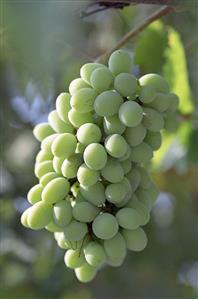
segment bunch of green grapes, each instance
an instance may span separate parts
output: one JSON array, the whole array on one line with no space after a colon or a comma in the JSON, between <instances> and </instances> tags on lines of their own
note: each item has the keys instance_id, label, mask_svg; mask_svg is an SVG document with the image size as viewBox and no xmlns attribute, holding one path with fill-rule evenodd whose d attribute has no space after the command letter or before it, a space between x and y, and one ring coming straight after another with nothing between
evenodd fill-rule
<instances>
[{"instance_id":1,"label":"bunch of green grapes","mask_svg":"<svg viewBox=\"0 0 198 299\"><path fill-rule=\"evenodd\" d=\"M21 215L21 221L24 226L36 230L44 228L53 233L59 247L66 250L64 259L66 266L74 270L77 277L81 282L89 282L94 278L98 270L106 264L117 267L122 264L126 256L127 250L140 251L144 249L147 243L147 237L142 227L148 223L152 206L158 195L158 190L149 175L144 165L152 159L154 151L159 150L161 143L161 129L173 130L177 127L176 114L179 100L177 96L169 91L169 87L166 81L160 76L156 74L148 74L138 79L131 73L133 61L131 55L123 50L117 50L111 56L107 66L99 63L87 63L80 68L80 77L72 81L69 87L69 93L61 93L56 100L56 109L49 114L47 123L38 124L34 130L34 135L41 143L41 148L36 157L35 166L35 174L40 182L29 190L27 198L31 206Z\"/></svg>"}]
</instances>

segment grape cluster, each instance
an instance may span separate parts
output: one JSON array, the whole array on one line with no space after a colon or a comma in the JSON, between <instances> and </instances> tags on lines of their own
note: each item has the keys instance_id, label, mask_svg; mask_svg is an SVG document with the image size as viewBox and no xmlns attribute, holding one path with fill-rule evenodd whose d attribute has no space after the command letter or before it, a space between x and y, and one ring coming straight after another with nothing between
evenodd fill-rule
<instances>
[{"instance_id":1,"label":"grape cluster","mask_svg":"<svg viewBox=\"0 0 198 299\"><path fill-rule=\"evenodd\" d=\"M87 63L80 68L80 78L73 80L69 87L69 93L61 93L56 100L56 109L49 114L47 123L38 124L34 130L34 135L41 143L41 149L36 157L35 168L35 174L40 182L30 189L27 198L31 205L21 216L21 221L23 225L35 230L44 228L53 233L59 247L66 249L64 261L67 267L74 269L77 278L82 282L87 282L93 279L97 272L105 263L112 266L120 266L124 261L127 250L140 251L144 249L147 243L147 237L142 227L149 222L151 208L158 194L158 190L149 175L144 165L152 159L154 151L159 150L161 143L161 129L173 130L176 126L176 112L179 100L175 94L169 92L169 87L166 81L160 76L156 74L148 74L138 79L131 74L132 58L130 54L123 50L117 50L111 56L107 66L99 63Z\"/></svg>"}]
</instances>

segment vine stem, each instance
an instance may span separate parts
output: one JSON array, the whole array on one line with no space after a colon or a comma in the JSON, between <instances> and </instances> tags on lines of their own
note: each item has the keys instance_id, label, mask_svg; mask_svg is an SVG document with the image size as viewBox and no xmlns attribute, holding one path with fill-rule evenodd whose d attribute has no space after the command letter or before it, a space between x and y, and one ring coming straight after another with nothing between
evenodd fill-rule
<instances>
[{"instance_id":1,"label":"vine stem","mask_svg":"<svg viewBox=\"0 0 198 299\"><path fill-rule=\"evenodd\" d=\"M141 32L150 24L156 20L174 11L174 8L169 6L165 6L156 11L151 15L148 17L140 24L136 27L131 30L122 37L115 46L114 46L109 50L102 55L97 58L96 61L97 62L101 63L105 63L106 61L113 52L121 48L130 40Z\"/></svg>"}]
</instances>

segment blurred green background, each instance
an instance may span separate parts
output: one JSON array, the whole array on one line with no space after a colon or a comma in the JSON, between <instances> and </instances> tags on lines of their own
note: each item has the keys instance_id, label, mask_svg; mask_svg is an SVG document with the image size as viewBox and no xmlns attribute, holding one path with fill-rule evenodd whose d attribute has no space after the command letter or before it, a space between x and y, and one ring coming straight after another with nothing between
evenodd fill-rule
<instances>
[{"instance_id":1,"label":"blurred green background","mask_svg":"<svg viewBox=\"0 0 198 299\"><path fill-rule=\"evenodd\" d=\"M141 253L129 253L124 265L118 268L107 267L100 271L95 280L87 285L80 284L74 276L73 271L66 269L63 260L64 251L57 248L52 235L46 231L32 231L20 226L20 216L27 206L26 196L28 189L36 183L33 171L34 159L39 147L38 142L33 138L32 129L34 125L47 119L47 114L54 108L56 96L62 91L66 91L71 80L79 75L79 66L88 61L92 61L116 43L120 37L158 7L150 5L129 6L121 10L107 10L83 19L79 15L88 6L89 1L8 1L1 1L1 23L0 27L1 45L0 63L1 91L0 103L1 123L1 142L0 217L1 229L0 262L1 273L0 286L0 299L103 299L118 298L147 299L151 298L162 299L198 299L198 123L196 114L198 110L198 74L197 70L198 56L197 30L198 26L198 0L188 9L178 13L174 13L160 21L155 22L125 46L134 52L135 65L134 72L137 76L149 72L157 72L164 75L170 84L172 90L178 93L181 99L180 112L186 116L181 118L180 128L172 134L164 134L164 144L161 150L157 152L153 162L150 166L154 179L162 191L153 209L151 220L146 229L149 240L147 248Z\"/></svg>"}]
</instances>

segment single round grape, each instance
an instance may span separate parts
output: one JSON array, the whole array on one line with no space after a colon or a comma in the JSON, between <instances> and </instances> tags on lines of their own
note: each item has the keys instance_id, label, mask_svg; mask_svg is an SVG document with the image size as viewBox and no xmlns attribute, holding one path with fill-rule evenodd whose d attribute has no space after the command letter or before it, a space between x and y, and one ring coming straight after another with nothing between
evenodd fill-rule
<instances>
[{"instance_id":1,"label":"single round grape","mask_svg":"<svg viewBox=\"0 0 198 299\"><path fill-rule=\"evenodd\" d=\"M52 206L42 201L39 201L32 206L28 213L27 220L29 227L35 230L41 229L48 225L49 223L52 219Z\"/></svg>"},{"instance_id":2,"label":"single round grape","mask_svg":"<svg viewBox=\"0 0 198 299\"><path fill-rule=\"evenodd\" d=\"M53 220L46 226L45 225L45 229L48 231L53 232L63 232L63 227L59 227Z\"/></svg>"},{"instance_id":3,"label":"single round grape","mask_svg":"<svg viewBox=\"0 0 198 299\"><path fill-rule=\"evenodd\" d=\"M119 117L122 123L126 126L131 127L135 127L141 123L143 116L143 111L140 105L134 101L126 101L120 106L119 113Z\"/></svg>"},{"instance_id":4,"label":"single round grape","mask_svg":"<svg viewBox=\"0 0 198 299\"><path fill-rule=\"evenodd\" d=\"M164 128L169 132L174 132L178 129L179 123L179 122L176 115L174 114L167 114L169 115L165 115L164 118Z\"/></svg>"},{"instance_id":5,"label":"single round grape","mask_svg":"<svg viewBox=\"0 0 198 299\"><path fill-rule=\"evenodd\" d=\"M68 113L71 108L70 103L70 99L71 97L69 93L62 93L57 97L56 102L56 109L57 113L61 120L69 124Z\"/></svg>"},{"instance_id":6,"label":"single round grape","mask_svg":"<svg viewBox=\"0 0 198 299\"><path fill-rule=\"evenodd\" d=\"M161 112L161 113L166 111L170 105L170 100L169 95L161 93L156 93L156 95L153 102L151 102L148 106L159 112Z\"/></svg>"},{"instance_id":7,"label":"single round grape","mask_svg":"<svg viewBox=\"0 0 198 299\"><path fill-rule=\"evenodd\" d=\"M69 183L67 179L63 178L56 178L52 180L45 186L45 187L42 193L42 199L45 203L52 204L53 204L65 198L67 195L69 191Z\"/></svg>"},{"instance_id":8,"label":"single round grape","mask_svg":"<svg viewBox=\"0 0 198 299\"><path fill-rule=\"evenodd\" d=\"M115 51L111 54L111 55L109 59L108 64L110 70L114 75L118 75L120 73L130 73L133 65L133 60L131 54L124 50L120 49Z\"/></svg>"},{"instance_id":9,"label":"single round grape","mask_svg":"<svg viewBox=\"0 0 198 299\"><path fill-rule=\"evenodd\" d=\"M138 87L137 80L135 76L131 74L127 73L119 73L115 78L114 83L114 87L116 91L124 97L127 97L135 95L137 91Z\"/></svg>"},{"instance_id":10,"label":"single round grape","mask_svg":"<svg viewBox=\"0 0 198 299\"><path fill-rule=\"evenodd\" d=\"M89 187L97 183L97 182L99 178L99 172L95 170L93 170L87 167L86 164L82 164L78 169L77 173L77 177L80 184L81 185L85 187Z\"/></svg>"},{"instance_id":11,"label":"single round grape","mask_svg":"<svg viewBox=\"0 0 198 299\"><path fill-rule=\"evenodd\" d=\"M147 243L147 237L143 229L141 228L139 228L135 230L128 230L124 229L122 230L122 234L126 242L127 247L129 250L136 251L140 251L144 249L146 247Z\"/></svg>"},{"instance_id":12,"label":"single round grape","mask_svg":"<svg viewBox=\"0 0 198 299\"><path fill-rule=\"evenodd\" d=\"M85 113L80 113L73 109L71 109L68 113L68 117L70 122L75 128L79 128L82 125L88 122L91 123L93 122L93 116L91 112Z\"/></svg>"},{"instance_id":13,"label":"single round grape","mask_svg":"<svg viewBox=\"0 0 198 299\"><path fill-rule=\"evenodd\" d=\"M52 152L53 154L58 157L63 157L67 158L74 154L77 145L77 141L76 138L73 134L67 133L63 134L61 134L56 137L52 144L52 148L51 146Z\"/></svg>"},{"instance_id":14,"label":"single round grape","mask_svg":"<svg viewBox=\"0 0 198 299\"><path fill-rule=\"evenodd\" d=\"M86 123L86 124L81 125L77 132L77 138L80 143L87 145L93 143L101 142L100 141L102 136L100 128L96 125L92 123Z\"/></svg>"},{"instance_id":15,"label":"single round grape","mask_svg":"<svg viewBox=\"0 0 198 299\"><path fill-rule=\"evenodd\" d=\"M105 140L105 147L107 151L111 156L116 158L120 158L124 156L127 150L127 144L125 140L121 135L117 134L115 134L108 136Z\"/></svg>"},{"instance_id":16,"label":"single round grape","mask_svg":"<svg viewBox=\"0 0 198 299\"><path fill-rule=\"evenodd\" d=\"M103 169L107 162L107 154L104 147L101 144L97 143L92 143L87 146L84 152L84 156L83 154L84 160L85 162L88 167L94 170L98 170Z\"/></svg>"},{"instance_id":17,"label":"single round grape","mask_svg":"<svg viewBox=\"0 0 198 299\"><path fill-rule=\"evenodd\" d=\"M130 198L132 193L132 188L130 182L127 177L124 177L122 181L120 182L125 186L126 194L126 198Z\"/></svg>"},{"instance_id":18,"label":"single round grape","mask_svg":"<svg viewBox=\"0 0 198 299\"><path fill-rule=\"evenodd\" d=\"M40 184L36 184L38 185L33 186L29 191L27 195L27 197L28 201L32 204L34 204L39 201L41 200L41 195L43 190L43 186Z\"/></svg>"},{"instance_id":19,"label":"single round grape","mask_svg":"<svg viewBox=\"0 0 198 299\"><path fill-rule=\"evenodd\" d=\"M99 209L95 206L90 203L85 201L86 202L80 202L74 205L72 212L74 218L79 221L82 222L92 222L99 213Z\"/></svg>"},{"instance_id":20,"label":"single round grape","mask_svg":"<svg viewBox=\"0 0 198 299\"><path fill-rule=\"evenodd\" d=\"M40 184L44 187L52 180L55 178L57 178L60 176L55 172L51 172L47 173L40 178Z\"/></svg>"},{"instance_id":21,"label":"single round grape","mask_svg":"<svg viewBox=\"0 0 198 299\"><path fill-rule=\"evenodd\" d=\"M74 250L70 249L66 251L64 258L65 265L69 268L73 269L81 267L85 262L85 258L82 250Z\"/></svg>"},{"instance_id":22,"label":"single round grape","mask_svg":"<svg viewBox=\"0 0 198 299\"><path fill-rule=\"evenodd\" d=\"M79 90L83 88L86 88L91 87L81 78L77 78L72 81L71 82L69 86L69 92L72 96L73 95Z\"/></svg>"},{"instance_id":23,"label":"single round grape","mask_svg":"<svg viewBox=\"0 0 198 299\"><path fill-rule=\"evenodd\" d=\"M153 87L156 91L156 92L167 93L169 92L169 88L168 84L165 80L164 78L157 74L148 74L143 76L139 79L139 81L141 86L149 86Z\"/></svg>"},{"instance_id":24,"label":"single round grape","mask_svg":"<svg viewBox=\"0 0 198 299\"><path fill-rule=\"evenodd\" d=\"M178 108L179 102L179 98L176 94L172 93L171 93L167 95L169 99L169 106L167 110L168 113L172 113L176 111Z\"/></svg>"},{"instance_id":25,"label":"single round grape","mask_svg":"<svg viewBox=\"0 0 198 299\"><path fill-rule=\"evenodd\" d=\"M66 159L65 159L61 167L61 169L63 176L69 179L75 178L77 176L77 172L79 167L82 163L82 159L81 155L77 154L76 154Z\"/></svg>"},{"instance_id":26,"label":"single round grape","mask_svg":"<svg viewBox=\"0 0 198 299\"><path fill-rule=\"evenodd\" d=\"M125 198L126 194L126 188L124 184L122 183L116 183L114 184L110 184L106 187L105 192L106 197L109 202L116 204L120 202Z\"/></svg>"},{"instance_id":27,"label":"single round grape","mask_svg":"<svg viewBox=\"0 0 198 299\"><path fill-rule=\"evenodd\" d=\"M148 210L145 205L138 200L136 195L134 193L131 199L130 199L126 205L127 208L131 208L137 211L139 215L140 219L140 225L145 225L149 222L150 218L150 215Z\"/></svg>"},{"instance_id":28,"label":"single round grape","mask_svg":"<svg viewBox=\"0 0 198 299\"><path fill-rule=\"evenodd\" d=\"M149 130L153 132L159 132L162 128L163 130L164 124L164 120L162 115L158 112L151 108L144 108L143 111L144 109L143 125Z\"/></svg>"},{"instance_id":29,"label":"single round grape","mask_svg":"<svg viewBox=\"0 0 198 299\"><path fill-rule=\"evenodd\" d=\"M48 123L39 123L41 124L37 124L34 129L33 132L34 135L37 140L41 141L48 136L54 134L54 131Z\"/></svg>"},{"instance_id":30,"label":"single round grape","mask_svg":"<svg viewBox=\"0 0 198 299\"><path fill-rule=\"evenodd\" d=\"M85 88L78 90L71 98L70 104L73 109L80 113L87 113L93 110L93 107L95 99L97 95L97 94L94 89L90 88Z\"/></svg>"},{"instance_id":31,"label":"single round grape","mask_svg":"<svg viewBox=\"0 0 198 299\"><path fill-rule=\"evenodd\" d=\"M149 85L145 85L147 86L141 86L139 97L140 101L145 104L150 103L154 100L156 95L156 91L154 87Z\"/></svg>"},{"instance_id":32,"label":"single round grape","mask_svg":"<svg viewBox=\"0 0 198 299\"><path fill-rule=\"evenodd\" d=\"M134 209L130 208L121 208L116 214L116 218L118 222L118 224L122 227L126 229L137 229L140 225L140 216L138 212Z\"/></svg>"},{"instance_id":33,"label":"single round grape","mask_svg":"<svg viewBox=\"0 0 198 299\"><path fill-rule=\"evenodd\" d=\"M131 170L126 176L128 180L129 181L133 192L136 192L134 191L138 188L141 178L141 176L139 172L136 168L132 168Z\"/></svg>"},{"instance_id":34,"label":"single round grape","mask_svg":"<svg viewBox=\"0 0 198 299\"><path fill-rule=\"evenodd\" d=\"M144 204L148 211L150 211L152 207L152 202L149 194L149 190L147 189L138 188L135 193L136 196L140 202Z\"/></svg>"},{"instance_id":35,"label":"single round grape","mask_svg":"<svg viewBox=\"0 0 198 299\"><path fill-rule=\"evenodd\" d=\"M126 244L125 240L122 235L118 232L113 238L108 240L104 240L104 247L108 260L108 264L115 266L120 266L123 262L126 256Z\"/></svg>"},{"instance_id":36,"label":"single round grape","mask_svg":"<svg viewBox=\"0 0 198 299\"><path fill-rule=\"evenodd\" d=\"M102 67L103 69L104 67L104 65L99 63L87 63L83 65L80 70L80 75L85 82L89 84L90 84L90 80L91 76L94 71L95 70Z\"/></svg>"},{"instance_id":37,"label":"single round grape","mask_svg":"<svg viewBox=\"0 0 198 299\"><path fill-rule=\"evenodd\" d=\"M81 186L80 188L80 192L85 199L91 203L97 206L98 206L102 205L105 201L105 190L104 186L101 182L97 182L96 184L89 187L85 187Z\"/></svg>"},{"instance_id":38,"label":"single round grape","mask_svg":"<svg viewBox=\"0 0 198 299\"><path fill-rule=\"evenodd\" d=\"M146 189L150 187L151 185L151 178L149 174L145 168L140 166L136 166L136 168L139 172L141 177L139 185L140 188Z\"/></svg>"},{"instance_id":39,"label":"single round grape","mask_svg":"<svg viewBox=\"0 0 198 299\"><path fill-rule=\"evenodd\" d=\"M114 134L118 134L122 135L125 130L125 126L120 120L117 115L112 115L114 116L106 117L104 119L103 124L104 130L107 135Z\"/></svg>"},{"instance_id":40,"label":"single round grape","mask_svg":"<svg viewBox=\"0 0 198 299\"><path fill-rule=\"evenodd\" d=\"M154 151L158 150L161 146L162 141L162 137L160 132L155 132L147 131L146 138L145 136L144 142L148 144L153 150ZM166 120L165 122L165 127L166 125Z\"/></svg>"},{"instance_id":41,"label":"single round grape","mask_svg":"<svg viewBox=\"0 0 198 299\"><path fill-rule=\"evenodd\" d=\"M103 178L112 183L117 183L121 182L124 176L124 172L120 162L115 159L108 157L108 158L107 162L105 166L101 171L101 175L102 173Z\"/></svg>"},{"instance_id":42,"label":"single round grape","mask_svg":"<svg viewBox=\"0 0 198 299\"><path fill-rule=\"evenodd\" d=\"M64 230L65 238L69 240L70 241L78 241L85 237L85 236L88 231L87 225L84 223L79 222L75 220L72 220L69 224Z\"/></svg>"},{"instance_id":43,"label":"single round grape","mask_svg":"<svg viewBox=\"0 0 198 299\"><path fill-rule=\"evenodd\" d=\"M57 242L57 245L62 249L69 249L69 248L66 243L65 240L64 236L63 238L59 238Z\"/></svg>"},{"instance_id":44,"label":"single round grape","mask_svg":"<svg viewBox=\"0 0 198 299\"><path fill-rule=\"evenodd\" d=\"M35 161L36 163L40 163L48 160L52 160L53 158L53 154L50 152L44 150L40 150L37 155Z\"/></svg>"},{"instance_id":45,"label":"single round grape","mask_svg":"<svg viewBox=\"0 0 198 299\"><path fill-rule=\"evenodd\" d=\"M75 198L77 196L79 192L80 186L78 182L76 182L71 186L70 190L72 193Z\"/></svg>"},{"instance_id":46,"label":"single round grape","mask_svg":"<svg viewBox=\"0 0 198 299\"><path fill-rule=\"evenodd\" d=\"M124 173L124 175L128 173L129 173L130 169L131 171L132 164L130 160L131 159L128 159L123 161L122 160L121 165L122 166Z\"/></svg>"},{"instance_id":47,"label":"single round grape","mask_svg":"<svg viewBox=\"0 0 198 299\"><path fill-rule=\"evenodd\" d=\"M76 153L79 154L77 153L83 154L86 147L87 146L78 142L76 148L75 153Z\"/></svg>"},{"instance_id":48,"label":"single round grape","mask_svg":"<svg viewBox=\"0 0 198 299\"><path fill-rule=\"evenodd\" d=\"M53 162L51 161L46 161L39 163L35 165L35 174L37 178L40 178L47 173L50 172L54 171L53 164Z\"/></svg>"},{"instance_id":49,"label":"single round grape","mask_svg":"<svg viewBox=\"0 0 198 299\"><path fill-rule=\"evenodd\" d=\"M99 215L94 219L92 226L93 232L99 239L110 239L114 237L117 234L118 230L118 223L115 217L112 215L108 213L104 213Z\"/></svg>"},{"instance_id":50,"label":"single round grape","mask_svg":"<svg viewBox=\"0 0 198 299\"><path fill-rule=\"evenodd\" d=\"M26 209L22 214L20 219L21 223L24 227L29 228L28 219L29 210L30 212L32 207L30 207Z\"/></svg>"},{"instance_id":51,"label":"single round grape","mask_svg":"<svg viewBox=\"0 0 198 299\"><path fill-rule=\"evenodd\" d=\"M53 134L49 136L44 139L41 144L41 149L44 154L44 152L47 153L47 152L52 155L51 148L51 146L53 142L58 135L59 134Z\"/></svg>"},{"instance_id":52,"label":"single round grape","mask_svg":"<svg viewBox=\"0 0 198 299\"><path fill-rule=\"evenodd\" d=\"M131 151L131 160L136 163L145 163L152 159L153 155L153 152L151 147L147 144L143 142L137 146L132 148Z\"/></svg>"},{"instance_id":53,"label":"single round grape","mask_svg":"<svg viewBox=\"0 0 198 299\"><path fill-rule=\"evenodd\" d=\"M109 69L106 67L100 67L102 68L98 68L93 71L90 78L90 82L92 86L96 91L101 93L102 92L106 90L109 90L112 85L113 81L113 76Z\"/></svg>"},{"instance_id":54,"label":"single round grape","mask_svg":"<svg viewBox=\"0 0 198 299\"><path fill-rule=\"evenodd\" d=\"M59 226L61 227L65 227L66 226L71 222L72 218L72 210L71 203L69 201L65 200L61 200L54 205L53 210L54 213L53 214L55 223Z\"/></svg>"},{"instance_id":55,"label":"single round grape","mask_svg":"<svg viewBox=\"0 0 198 299\"><path fill-rule=\"evenodd\" d=\"M131 148L127 143L127 150L125 154L125 155L120 158L118 158L120 159L118 160L122 162L127 160L130 159L131 153Z\"/></svg>"},{"instance_id":56,"label":"single round grape","mask_svg":"<svg viewBox=\"0 0 198 299\"><path fill-rule=\"evenodd\" d=\"M60 119L56 110L53 110L53 111L49 113L48 118L49 123L51 127L52 127L55 132L60 133L73 133L74 130L72 126L69 124Z\"/></svg>"},{"instance_id":57,"label":"single round grape","mask_svg":"<svg viewBox=\"0 0 198 299\"><path fill-rule=\"evenodd\" d=\"M62 175L62 173L61 168L63 163L65 159L64 157L54 157L53 160L53 166L54 170L57 174Z\"/></svg>"},{"instance_id":58,"label":"single round grape","mask_svg":"<svg viewBox=\"0 0 198 299\"><path fill-rule=\"evenodd\" d=\"M80 267L75 269L75 273L77 278L80 282L87 283L93 280L97 273L97 268L92 266L87 263L84 264Z\"/></svg>"},{"instance_id":59,"label":"single round grape","mask_svg":"<svg viewBox=\"0 0 198 299\"><path fill-rule=\"evenodd\" d=\"M115 115L118 111L120 106L123 102L123 100L121 96L115 91L111 90L107 91L105 91L96 97L94 104L94 108L96 113L100 116L107 117Z\"/></svg>"},{"instance_id":60,"label":"single round grape","mask_svg":"<svg viewBox=\"0 0 198 299\"><path fill-rule=\"evenodd\" d=\"M93 241L92 241L84 248L84 252L85 258L88 264L92 266L97 267L97 268L102 266L105 262L106 261L106 257L105 252L103 246L98 243L99 242Z\"/></svg>"},{"instance_id":61,"label":"single round grape","mask_svg":"<svg viewBox=\"0 0 198 299\"><path fill-rule=\"evenodd\" d=\"M136 146L140 144L144 139L146 135L147 130L145 128L142 124L137 125L139 126L127 128L125 131L124 136L125 137L127 142L132 146Z\"/></svg>"}]
</instances>

